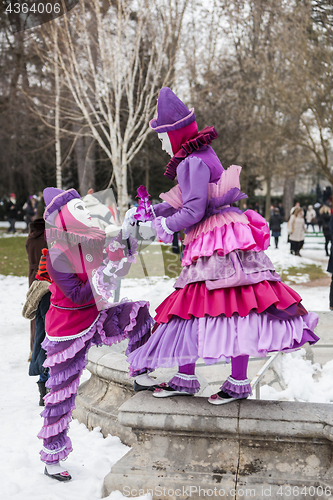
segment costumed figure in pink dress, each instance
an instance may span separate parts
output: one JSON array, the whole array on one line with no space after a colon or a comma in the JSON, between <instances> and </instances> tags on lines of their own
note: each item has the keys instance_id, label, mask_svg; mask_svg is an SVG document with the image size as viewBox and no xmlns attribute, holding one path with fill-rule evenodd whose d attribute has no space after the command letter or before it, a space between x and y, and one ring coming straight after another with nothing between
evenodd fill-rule
<instances>
[{"instance_id":1,"label":"costumed figure in pink dress","mask_svg":"<svg viewBox=\"0 0 333 500\"><path fill-rule=\"evenodd\" d=\"M129 355L130 370L134 377L138 370L151 371L159 367L169 368L178 365L178 372L168 383L154 390L153 396L194 395L201 388L195 373L195 363L200 357L208 364L231 359L231 374L223 384L219 392L208 399L210 403L219 405L241 398L247 398L251 393L250 381L247 377L248 356L264 357L271 352L292 350L307 343L314 344L319 339L313 332L318 320L316 314L306 311L298 294L282 282L271 261L264 253L270 243L270 231L264 218L253 210L241 211L232 204L247 196L241 192L239 178L241 167L232 165L225 171L210 144L218 135L213 127L207 127L199 132L193 109L189 110L168 87L160 90L157 107L157 118L150 122L151 127L158 135L164 148L172 157L164 174L171 179L177 178L177 185L168 192L161 195L164 202L153 206L149 213L151 221L144 224L154 226L158 239L170 244L174 233L185 228L185 248L182 260L183 269L174 286L176 290L157 307L153 333L147 343ZM148 389L144 385L136 383L136 390Z\"/></svg>"},{"instance_id":2,"label":"costumed figure in pink dress","mask_svg":"<svg viewBox=\"0 0 333 500\"><path fill-rule=\"evenodd\" d=\"M105 232L92 226L90 214L77 192L73 188L66 191L54 188L45 188L44 195L46 206L44 217L47 223L46 238L49 249L47 255L47 270L52 281L50 286L51 298L50 308L46 315L45 324L46 337L42 345L48 355L43 367L48 368L50 377L46 384L50 391L44 398L45 408L41 415L44 419L44 424L38 436L44 440L40 458L46 464L44 474L60 481L67 481L72 478L60 463L72 450L71 441L67 433L81 374L86 364L86 358L89 348L93 345L111 345L124 339L129 338L127 354L145 343L149 339L152 322L149 312L149 303L145 301L133 302L124 300L118 303L111 303L112 292L116 287L116 279L121 273L125 274L133 261L137 243L132 237L123 243L121 233L111 241L104 254Z\"/></svg>"}]
</instances>

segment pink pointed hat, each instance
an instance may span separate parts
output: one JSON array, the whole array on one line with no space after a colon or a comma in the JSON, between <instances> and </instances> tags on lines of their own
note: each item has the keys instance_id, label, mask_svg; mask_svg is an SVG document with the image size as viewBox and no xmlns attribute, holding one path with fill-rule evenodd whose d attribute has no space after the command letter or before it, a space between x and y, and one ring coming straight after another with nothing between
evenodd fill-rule
<instances>
[{"instance_id":1,"label":"pink pointed hat","mask_svg":"<svg viewBox=\"0 0 333 500\"><path fill-rule=\"evenodd\" d=\"M46 206L44 213L44 220L50 224L55 225L55 219L62 207L66 205L69 201L76 198L81 199L80 195L76 190L72 188L66 191L56 188L50 187L44 189L43 194Z\"/></svg>"},{"instance_id":2,"label":"pink pointed hat","mask_svg":"<svg viewBox=\"0 0 333 500\"><path fill-rule=\"evenodd\" d=\"M171 89L167 87L163 87L160 91L157 104L157 117L151 120L149 124L154 131L158 133L168 132L180 129L187 126L196 120L194 112L194 108L188 109L186 105L173 93Z\"/></svg>"}]
</instances>

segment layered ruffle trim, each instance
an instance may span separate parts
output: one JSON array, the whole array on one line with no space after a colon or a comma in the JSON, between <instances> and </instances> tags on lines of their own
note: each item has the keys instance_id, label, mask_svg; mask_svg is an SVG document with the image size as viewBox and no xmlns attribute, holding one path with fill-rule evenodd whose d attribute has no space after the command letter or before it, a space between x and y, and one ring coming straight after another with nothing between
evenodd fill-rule
<instances>
[{"instance_id":1,"label":"layered ruffle trim","mask_svg":"<svg viewBox=\"0 0 333 500\"><path fill-rule=\"evenodd\" d=\"M227 225L223 225L220 227L216 227L211 231L203 233L185 247L182 263L183 267L189 265L200 257L205 256L210 256L216 251L221 255L225 255L236 249L246 251L250 250L259 251L267 249L270 242L270 234L268 226L265 220L258 214L251 210L247 210L246 213L248 224L244 224L239 222L232 222Z\"/></svg>"},{"instance_id":2,"label":"layered ruffle trim","mask_svg":"<svg viewBox=\"0 0 333 500\"><path fill-rule=\"evenodd\" d=\"M70 422L72 418L72 412L70 411L67 413L55 423L48 425L44 425L43 427L37 436L39 438L41 438L46 439L59 434L66 429L67 429Z\"/></svg>"},{"instance_id":3,"label":"layered ruffle trim","mask_svg":"<svg viewBox=\"0 0 333 500\"><path fill-rule=\"evenodd\" d=\"M269 352L288 351L302 346L307 342L314 345L319 339L313 332L319 318L313 313L309 313L304 316L295 317L284 321L276 319L271 319L267 313L259 314L252 312L247 317L243 318L236 315L231 318L220 316L216 318L194 318L189 321L174 317L168 324L160 324L146 344L129 355L127 360L130 364L132 372L143 368L151 369L166 368L193 363L200 357L208 364L212 364L222 360L229 361L231 357L246 355L257 357L265 357Z\"/></svg>"},{"instance_id":4,"label":"layered ruffle trim","mask_svg":"<svg viewBox=\"0 0 333 500\"><path fill-rule=\"evenodd\" d=\"M187 375L178 373L167 383L172 388L180 392L187 392L193 394L197 393L200 389L200 383L195 375Z\"/></svg>"},{"instance_id":5,"label":"layered ruffle trim","mask_svg":"<svg viewBox=\"0 0 333 500\"><path fill-rule=\"evenodd\" d=\"M59 403L69 398L71 395L76 394L80 381L80 374L78 374L78 377L73 380L69 385L57 391L53 392L49 392L44 398L44 400L46 405L51 405Z\"/></svg>"},{"instance_id":6,"label":"layered ruffle trim","mask_svg":"<svg viewBox=\"0 0 333 500\"><path fill-rule=\"evenodd\" d=\"M188 156L195 151L199 150L203 147L207 146L211 144L212 140L216 139L218 135L214 127L213 126L209 127L206 127L198 133L198 135L182 144L181 148L171 159L167 165L164 175L172 180L174 180L176 176L176 171L179 164Z\"/></svg>"},{"instance_id":7,"label":"layered ruffle trim","mask_svg":"<svg viewBox=\"0 0 333 500\"><path fill-rule=\"evenodd\" d=\"M69 454L72 450L73 452L70 438L62 434L59 439L49 444L42 449L40 453L41 460L47 464L53 464L65 459Z\"/></svg>"},{"instance_id":8,"label":"layered ruffle trim","mask_svg":"<svg viewBox=\"0 0 333 500\"><path fill-rule=\"evenodd\" d=\"M98 268L94 274L92 278L92 283L97 294L101 296L105 301L109 301L113 296L113 292L117 287L116 274L112 275L106 278L105 273L104 275L103 271L106 267L103 265Z\"/></svg>"},{"instance_id":9,"label":"layered ruffle trim","mask_svg":"<svg viewBox=\"0 0 333 500\"><path fill-rule=\"evenodd\" d=\"M80 244L87 247L91 248L104 247L106 234L105 232L97 228L91 228L85 232L71 231L72 230L66 231L62 230L55 227L50 227L45 230L45 237L47 242L50 243L56 241L64 241L72 245L76 245Z\"/></svg>"},{"instance_id":10,"label":"layered ruffle trim","mask_svg":"<svg viewBox=\"0 0 333 500\"><path fill-rule=\"evenodd\" d=\"M85 368L86 364L85 354L83 353L81 357L74 362L70 364L68 368L60 370L59 373L51 374L45 385L49 388L57 386L69 380L71 377L80 372Z\"/></svg>"},{"instance_id":11,"label":"layered ruffle trim","mask_svg":"<svg viewBox=\"0 0 333 500\"><path fill-rule=\"evenodd\" d=\"M195 262L188 266L183 267L182 271L173 288L183 288L189 284L204 281L208 290L231 287L251 285L263 281L280 281L279 275L275 272L273 264L263 251L256 252L250 251L245 252L236 250L222 257L215 251L211 257L200 257Z\"/></svg>"},{"instance_id":12,"label":"layered ruffle trim","mask_svg":"<svg viewBox=\"0 0 333 500\"><path fill-rule=\"evenodd\" d=\"M52 367L74 357L85 345L90 339L92 339L96 332L101 332L103 329L103 324L106 318L108 310L104 310L100 312L99 316L90 329L81 337L76 338L67 348L52 355L48 355L43 367ZM48 352L48 349L56 343L46 337L42 344L42 348Z\"/></svg>"},{"instance_id":13,"label":"layered ruffle trim","mask_svg":"<svg viewBox=\"0 0 333 500\"><path fill-rule=\"evenodd\" d=\"M184 245L188 245L195 240L201 235L214 230L216 228L220 228L228 225L232 223L240 223L246 225L250 224L249 221L244 213L240 213L237 211L231 210L225 212L212 215L204 221L198 224L189 231L186 235L184 241Z\"/></svg>"},{"instance_id":14,"label":"layered ruffle trim","mask_svg":"<svg viewBox=\"0 0 333 500\"><path fill-rule=\"evenodd\" d=\"M53 367L75 357L78 352L82 350L89 341L93 341L96 346L101 344L112 345L129 337L129 346L128 351L130 352L138 342L148 334L154 321L149 314L149 303L145 301L141 301L133 302L129 316L129 322L122 331L119 325L119 314L121 314L123 307L129 303L125 300L119 304L101 312L98 318L86 334L81 337L77 338L67 347L63 350L47 356L44 367ZM54 345L59 343L45 338L41 346L48 352ZM111 321L112 325L112 335L109 331L109 328L105 328L105 321L108 315L112 315ZM138 325L138 317L142 308L142 325ZM61 383L60 379L61 375L59 375L59 379L55 379L56 384ZM69 376L75 373L74 367L72 374L70 369L68 372ZM76 362L81 363L80 359ZM94 337L97 332L98 336Z\"/></svg>"},{"instance_id":15,"label":"layered ruffle trim","mask_svg":"<svg viewBox=\"0 0 333 500\"><path fill-rule=\"evenodd\" d=\"M237 399L247 398L248 396L252 395L252 391L249 378L241 381L237 380L230 376L229 376L222 386L221 385L221 390L225 392L234 398Z\"/></svg>"},{"instance_id":16,"label":"layered ruffle trim","mask_svg":"<svg viewBox=\"0 0 333 500\"><path fill-rule=\"evenodd\" d=\"M61 415L63 415L72 410L75 408L75 395L72 395L70 398L65 401L64 401L52 406L48 406L44 408L44 409L41 413L41 417L43 417L47 419L57 417Z\"/></svg>"},{"instance_id":17,"label":"layered ruffle trim","mask_svg":"<svg viewBox=\"0 0 333 500\"><path fill-rule=\"evenodd\" d=\"M285 284L279 281L273 282L265 281L256 284L231 288L222 288L209 291L203 282L186 285L184 288L175 291L164 300L157 308L155 320L158 323L167 323L174 316L184 319L191 319L192 317L203 318L206 316L215 317L223 315L229 318L236 314L242 317L246 317L252 310L261 313L273 305L279 310L285 310L293 304L297 304L301 301L301 297L292 289Z\"/></svg>"}]
</instances>

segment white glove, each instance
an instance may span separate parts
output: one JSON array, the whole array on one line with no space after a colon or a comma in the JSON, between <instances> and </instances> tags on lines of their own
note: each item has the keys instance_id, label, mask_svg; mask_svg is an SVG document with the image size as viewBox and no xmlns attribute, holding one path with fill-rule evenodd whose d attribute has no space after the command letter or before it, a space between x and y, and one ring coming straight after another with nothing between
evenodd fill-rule
<instances>
[{"instance_id":1,"label":"white glove","mask_svg":"<svg viewBox=\"0 0 333 500\"><path fill-rule=\"evenodd\" d=\"M103 270L103 274L109 277L113 275L115 272L115 266L113 262L111 261L109 261L106 266Z\"/></svg>"},{"instance_id":2,"label":"white glove","mask_svg":"<svg viewBox=\"0 0 333 500\"><path fill-rule=\"evenodd\" d=\"M133 207L126 212L122 226L123 237L126 239L128 238L131 232L131 226L137 221L134 217L135 214L137 209L136 207Z\"/></svg>"},{"instance_id":3,"label":"white glove","mask_svg":"<svg viewBox=\"0 0 333 500\"><path fill-rule=\"evenodd\" d=\"M142 238L146 240L156 236L156 232L152 224L152 221L148 221L146 222L139 222L139 233Z\"/></svg>"}]
</instances>

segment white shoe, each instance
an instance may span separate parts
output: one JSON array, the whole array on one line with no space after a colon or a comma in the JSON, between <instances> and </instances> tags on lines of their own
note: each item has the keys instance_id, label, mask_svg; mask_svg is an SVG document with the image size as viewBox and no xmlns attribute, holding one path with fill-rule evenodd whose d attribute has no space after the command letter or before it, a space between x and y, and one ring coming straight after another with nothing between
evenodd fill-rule
<instances>
[{"instance_id":1,"label":"white shoe","mask_svg":"<svg viewBox=\"0 0 333 500\"><path fill-rule=\"evenodd\" d=\"M219 391L217 394L213 394L213 395L209 397L208 402L215 405L220 405L229 403L235 401L240 398L234 398L227 393L223 391Z\"/></svg>"}]
</instances>

